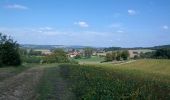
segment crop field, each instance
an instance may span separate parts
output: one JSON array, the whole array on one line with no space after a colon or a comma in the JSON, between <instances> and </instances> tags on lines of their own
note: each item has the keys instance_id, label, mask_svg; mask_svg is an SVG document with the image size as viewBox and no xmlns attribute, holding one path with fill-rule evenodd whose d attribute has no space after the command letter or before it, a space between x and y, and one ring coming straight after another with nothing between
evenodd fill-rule
<instances>
[{"instance_id":1,"label":"crop field","mask_svg":"<svg viewBox=\"0 0 170 100\"><path fill-rule=\"evenodd\" d=\"M15 67L0 68L1 75L0 86L0 100L6 98L10 100L12 94L12 98L33 100L83 100L81 99L90 100L170 100L170 60L165 60L146 59L142 60L138 60L130 63L118 64L105 63L99 64L101 63L77 64L47 64L37 65L31 64L24 67L19 67L13 68ZM5 75L9 74L9 77L3 77L3 72Z\"/></svg>"},{"instance_id":2,"label":"crop field","mask_svg":"<svg viewBox=\"0 0 170 100\"><path fill-rule=\"evenodd\" d=\"M104 61L104 57L94 56L90 57L92 58L87 58L75 59L77 61L81 64L96 64L97 63L98 64L102 61Z\"/></svg>"},{"instance_id":3,"label":"crop field","mask_svg":"<svg viewBox=\"0 0 170 100\"><path fill-rule=\"evenodd\" d=\"M130 99L135 100L133 99L144 100L158 100L156 99L169 100L170 98L170 73L169 75L170 67L170 61L168 60L140 60L135 62L127 64L121 65L97 65L70 65L64 64L66 65L60 65L61 73L62 77L68 81L69 81L69 87L73 92L77 98L78 99L99 100L99 99L106 100L113 99L117 100L122 99Z\"/></svg>"}]
</instances>

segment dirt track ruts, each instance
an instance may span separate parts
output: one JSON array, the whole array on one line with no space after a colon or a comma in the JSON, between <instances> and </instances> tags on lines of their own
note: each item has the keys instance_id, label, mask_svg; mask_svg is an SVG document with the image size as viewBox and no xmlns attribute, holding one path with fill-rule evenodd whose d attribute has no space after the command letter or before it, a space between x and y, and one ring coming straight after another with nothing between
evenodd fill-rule
<instances>
[{"instance_id":1,"label":"dirt track ruts","mask_svg":"<svg viewBox=\"0 0 170 100\"><path fill-rule=\"evenodd\" d=\"M37 85L40 80L40 79L43 74L43 68L37 67L33 68L32 68L25 71L15 76L9 78L1 82L0 83L0 100L35 100L37 96L35 89Z\"/></svg>"}]
</instances>

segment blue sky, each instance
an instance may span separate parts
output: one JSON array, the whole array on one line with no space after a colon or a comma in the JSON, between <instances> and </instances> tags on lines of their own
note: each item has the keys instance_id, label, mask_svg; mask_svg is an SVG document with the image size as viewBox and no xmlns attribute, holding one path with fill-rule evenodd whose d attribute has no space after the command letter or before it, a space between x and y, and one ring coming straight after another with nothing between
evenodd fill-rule
<instances>
[{"instance_id":1,"label":"blue sky","mask_svg":"<svg viewBox=\"0 0 170 100\"><path fill-rule=\"evenodd\" d=\"M159 45L170 44L170 0L0 0L0 31L11 36L21 44L36 44L71 45L79 45L108 47L113 46L129 47L152 46Z\"/></svg>"}]
</instances>

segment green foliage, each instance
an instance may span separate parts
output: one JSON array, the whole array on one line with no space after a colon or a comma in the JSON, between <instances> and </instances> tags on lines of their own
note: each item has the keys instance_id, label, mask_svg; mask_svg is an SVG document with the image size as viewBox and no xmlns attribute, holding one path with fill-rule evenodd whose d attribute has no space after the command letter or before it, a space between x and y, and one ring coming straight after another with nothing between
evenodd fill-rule
<instances>
[{"instance_id":1,"label":"green foliage","mask_svg":"<svg viewBox=\"0 0 170 100\"><path fill-rule=\"evenodd\" d=\"M25 63L39 63L37 64L41 63L41 62L43 58L44 57L31 56L22 56L22 61Z\"/></svg>"},{"instance_id":2,"label":"green foliage","mask_svg":"<svg viewBox=\"0 0 170 100\"><path fill-rule=\"evenodd\" d=\"M137 59L139 59L139 57L140 56L136 55L134 57L135 61Z\"/></svg>"},{"instance_id":3,"label":"green foliage","mask_svg":"<svg viewBox=\"0 0 170 100\"><path fill-rule=\"evenodd\" d=\"M36 51L32 49L29 51L29 55L32 56L41 56L42 52L40 51Z\"/></svg>"},{"instance_id":4,"label":"green foliage","mask_svg":"<svg viewBox=\"0 0 170 100\"><path fill-rule=\"evenodd\" d=\"M112 60L116 60L116 52L112 52Z\"/></svg>"},{"instance_id":5,"label":"green foliage","mask_svg":"<svg viewBox=\"0 0 170 100\"><path fill-rule=\"evenodd\" d=\"M160 49L156 50L156 51L153 57L160 59L170 59L170 49Z\"/></svg>"},{"instance_id":6,"label":"green foliage","mask_svg":"<svg viewBox=\"0 0 170 100\"><path fill-rule=\"evenodd\" d=\"M56 49L56 51L55 49L51 55L49 55L45 56L43 60L43 63L68 63L69 61L68 56L67 58L66 52L65 52L61 49Z\"/></svg>"},{"instance_id":7,"label":"green foliage","mask_svg":"<svg viewBox=\"0 0 170 100\"><path fill-rule=\"evenodd\" d=\"M81 55L77 55L73 58L77 59L81 59L83 57Z\"/></svg>"},{"instance_id":8,"label":"green foliage","mask_svg":"<svg viewBox=\"0 0 170 100\"><path fill-rule=\"evenodd\" d=\"M113 58L111 53L107 53L105 59L107 61L112 61L113 59Z\"/></svg>"},{"instance_id":9,"label":"green foliage","mask_svg":"<svg viewBox=\"0 0 170 100\"><path fill-rule=\"evenodd\" d=\"M79 62L73 59L69 59L69 63L72 64L78 64Z\"/></svg>"},{"instance_id":10,"label":"green foliage","mask_svg":"<svg viewBox=\"0 0 170 100\"><path fill-rule=\"evenodd\" d=\"M84 55L86 58L90 58L92 56L93 50L92 48L85 48L84 51Z\"/></svg>"},{"instance_id":11,"label":"green foliage","mask_svg":"<svg viewBox=\"0 0 170 100\"><path fill-rule=\"evenodd\" d=\"M167 48L163 49L157 49L157 50L153 52L141 53L140 56L142 58L148 58L161 59L170 59L170 49L165 49Z\"/></svg>"},{"instance_id":12,"label":"green foliage","mask_svg":"<svg viewBox=\"0 0 170 100\"><path fill-rule=\"evenodd\" d=\"M105 61L110 61L117 60L118 61L123 60L127 60L129 57L129 52L126 50L122 51L120 51L109 53L106 54Z\"/></svg>"},{"instance_id":13,"label":"green foliage","mask_svg":"<svg viewBox=\"0 0 170 100\"><path fill-rule=\"evenodd\" d=\"M155 52L147 52L145 53L141 52L139 58L154 58L154 56Z\"/></svg>"},{"instance_id":14,"label":"green foliage","mask_svg":"<svg viewBox=\"0 0 170 100\"><path fill-rule=\"evenodd\" d=\"M1 65L5 65L10 66L10 65L17 66L21 64L21 61L19 51L19 46L15 40L14 42L12 38L11 40L10 36L9 39L6 35L2 35L0 32L0 61Z\"/></svg>"},{"instance_id":15,"label":"green foliage","mask_svg":"<svg viewBox=\"0 0 170 100\"><path fill-rule=\"evenodd\" d=\"M19 50L20 55L23 56L27 56L28 54L27 49L21 48Z\"/></svg>"},{"instance_id":16,"label":"green foliage","mask_svg":"<svg viewBox=\"0 0 170 100\"><path fill-rule=\"evenodd\" d=\"M123 59L123 60L127 60L129 56L129 52L127 50L123 50L125 51L122 51L121 56Z\"/></svg>"},{"instance_id":17,"label":"green foliage","mask_svg":"<svg viewBox=\"0 0 170 100\"><path fill-rule=\"evenodd\" d=\"M119 61L121 60L121 53L122 52L118 51L116 53L116 60Z\"/></svg>"},{"instance_id":18,"label":"green foliage","mask_svg":"<svg viewBox=\"0 0 170 100\"><path fill-rule=\"evenodd\" d=\"M169 87L169 83L156 81L157 80L150 80L155 77L152 77L151 79L133 75L132 73L139 73L134 70L129 71L127 70L120 70L116 69L114 70L110 68L106 67L91 65L60 65L61 73L64 78L70 83L69 85L71 89L75 94L78 100L106 100L153 100L162 99L166 100L170 99L170 95L168 94L170 91ZM146 75L151 76L150 74L146 74L142 76Z\"/></svg>"},{"instance_id":19,"label":"green foliage","mask_svg":"<svg viewBox=\"0 0 170 100\"><path fill-rule=\"evenodd\" d=\"M119 47L108 47L110 48L106 48L103 50L107 52L108 51L112 51L121 50L123 48Z\"/></svg>"},{"instance_id":20,"label":"green foliage","mask_svg":"<svg viewBox=\"0 0 170 100\"><path fill-rule=\"evenodd\" d=\"M74 59L77 61L81 64L94 64L103 62L105 60L104 57L97 56L93 56L90 58L83 58L83 57L80 59Z\"/></svg>"}]
</instances>

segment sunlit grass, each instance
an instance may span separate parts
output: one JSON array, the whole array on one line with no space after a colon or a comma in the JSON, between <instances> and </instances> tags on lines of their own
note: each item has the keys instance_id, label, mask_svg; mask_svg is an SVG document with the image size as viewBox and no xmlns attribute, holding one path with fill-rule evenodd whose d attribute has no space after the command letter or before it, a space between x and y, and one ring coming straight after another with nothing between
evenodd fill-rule
<instances>
[{"instance_id":1,"label":"sunlit grass","mask_svg":"<svg viewBox=\"0 0 170 100\"><path fill-rule=\"evenodd\" d=\"M63 70L68 70L62 73L62 74L64 78L70 81L70 86L72 90L76 95L78 99L131 99L137 99L150 100L161 99L166 100L170 99L170 79L168 71L170 72L170 61L168 60L139 60L137 61L132 63L120 65L112 65L108 64L102 65L97 64L95 65L62 65L59 67Z\"/></svg>"}]
</instances>

